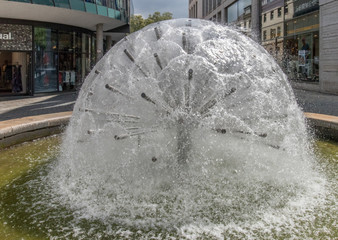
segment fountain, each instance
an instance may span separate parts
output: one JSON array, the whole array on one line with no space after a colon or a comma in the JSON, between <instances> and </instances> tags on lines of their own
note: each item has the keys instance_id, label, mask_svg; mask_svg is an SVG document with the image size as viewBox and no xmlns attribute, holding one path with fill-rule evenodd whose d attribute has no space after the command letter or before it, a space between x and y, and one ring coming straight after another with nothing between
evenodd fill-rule
<instances>
[{"instance_id":1,"label":"fountain","mask_svg":"<svg viewBox=\"0 0 338 240\"><path fill-rule=\"evenodd\" d=\"M47 224L50 219L67 219L67 226L58 220L58 231L50 224L42 229L51 237L56 236L82 238L192 239L244 239L308 238L309 225L305 219L316 217L326 198L326 178L319 172L307 132L304 117L296 103L295 98L286 77L270 55L254 41L233 29L202 20L179 19L156 23L126 37L110 50L95 67L85 81L74 109L73 117L63 140L61 156L40 174L44 188L30 180L29 189L36 189L38 201L27 212L34 216L33 221L38 222L40 212L48 213Z\"/></svg>"}]
</instances>

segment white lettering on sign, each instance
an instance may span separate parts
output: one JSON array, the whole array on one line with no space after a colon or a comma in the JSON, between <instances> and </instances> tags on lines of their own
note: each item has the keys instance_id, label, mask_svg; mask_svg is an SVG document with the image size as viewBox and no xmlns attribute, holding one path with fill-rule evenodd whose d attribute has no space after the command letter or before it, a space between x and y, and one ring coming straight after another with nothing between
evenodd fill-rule
<instances>
[{"instance_id":1,"label":"white lettering on sign","mask_svg":"<svg viewBox=\"0 0 338 240\"><path fill-rule=\"evenodd\" d=\"M13 40L12 33L10 32L8 33L0 33L0 40Z\"/></svg>"}]
</instances>

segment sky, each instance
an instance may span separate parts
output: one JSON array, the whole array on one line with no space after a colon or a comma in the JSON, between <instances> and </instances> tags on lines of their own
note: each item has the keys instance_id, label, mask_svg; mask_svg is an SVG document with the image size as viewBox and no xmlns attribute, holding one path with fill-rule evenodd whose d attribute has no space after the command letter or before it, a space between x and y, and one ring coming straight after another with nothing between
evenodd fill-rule
<instances>
[{"instance_id":1,"label":"sky","mask_svg":"<svg viewBox=\"0 0 338 240\"><path fill-rule=\"evenodd\" d=\"M149 14L153 14L154 12L158 11L162 13L165 12L170 12L173 14L173 18L183 18L188 17L188 0L133 0L134 10L134 14L140 14L144 17L142 18L147 18Z\"/></svg>"}]
</instances>

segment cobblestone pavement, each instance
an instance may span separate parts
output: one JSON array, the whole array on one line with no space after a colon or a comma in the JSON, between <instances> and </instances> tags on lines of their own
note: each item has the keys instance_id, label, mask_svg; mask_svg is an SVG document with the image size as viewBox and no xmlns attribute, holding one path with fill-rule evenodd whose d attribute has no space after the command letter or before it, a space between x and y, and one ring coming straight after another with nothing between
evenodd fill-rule
<instances>
[{"instance_id":1,"label":"cobblestone pavement","mask_svg":"<svg viewBox=\"0 0 338 240\"><path fill-rule=\"evenodd\" d=\"M45 114L72 111L78 94L74 92L63 93L40 94L33 97L29 96L11 97L0 97L0 121L14 119L23 117L40 115ZM305 112L310 112L338 116L338 95L332 95L309 91L295 89L294 90L298 103Z\"/></svg>"}]
</instances>

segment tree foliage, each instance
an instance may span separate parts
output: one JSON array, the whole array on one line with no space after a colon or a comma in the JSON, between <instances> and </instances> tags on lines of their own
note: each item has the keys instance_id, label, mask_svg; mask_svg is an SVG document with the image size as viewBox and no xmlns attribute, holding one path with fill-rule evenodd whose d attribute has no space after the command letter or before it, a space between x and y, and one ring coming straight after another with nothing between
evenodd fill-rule
<instances>
[{"instance_id":1,"label":"tree foliage","mask_svg":"<svg viewBox=\"0 0 338 240\"><path fill-rule=\"evenodd\" d=\"M140 15L135 15L131 17L130 22L130 31L131 33L137 31L150 24L161 21L166 20L172 19L172 13L168 12L164 12L162 15L160 12L156 12L151 15L150 13L148 17L149 18L143 19L144 18Z\"/></svg>"}]
</instances>

